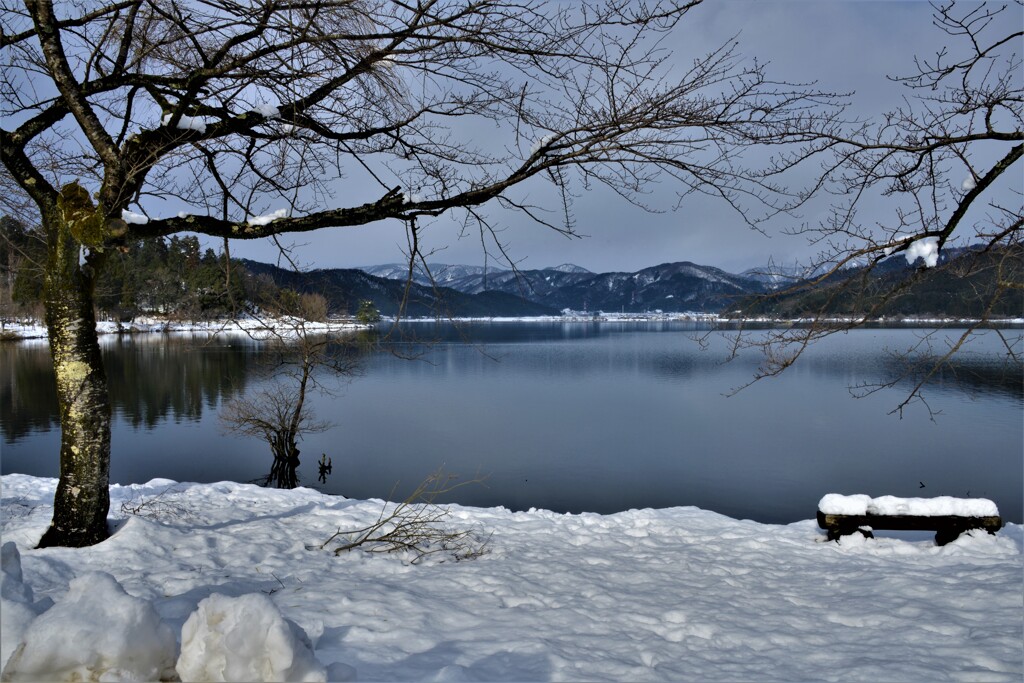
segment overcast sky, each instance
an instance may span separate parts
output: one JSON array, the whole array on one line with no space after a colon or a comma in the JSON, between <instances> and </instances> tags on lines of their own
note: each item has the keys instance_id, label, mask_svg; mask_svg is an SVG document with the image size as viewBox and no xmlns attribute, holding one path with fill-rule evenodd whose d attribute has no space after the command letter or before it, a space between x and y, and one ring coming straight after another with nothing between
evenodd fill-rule
<instances>
[{"instance_id":1,"label":"overcast sky","mask_svg":"<svg viewBox=\"0 0 1024 683\"><path fill-rule=\"evenodd\" d=\"M679 58L687 61L738 33L743 55L769 62L772 76L793 82L816 82L823 91L855 91L851 109L859 114L876 114L894 107L905 89L888 81L886 76L912 73L914 55L932 57L948 38L931 26L932 8L924 1L844 0L709 0L686 18L671 47ZM678 211L650 214L602 190L579 197L575 205L576 227L586 238L571 240L516 215L502 215L503 239L521 268L541 268L570 262L597 272L632 271L666 262L689 261L737 272L766 264L771 256L778 264L808 259L816 252L804 239L780 235L785 223L772 225L767 236L751 230L724 204L705 200L684 203ZM406 240L403 225L394 221L361 227L325 230L295 238L297 262L304 267L356 267L401 261ZM429 260L442 263L482 265L484 258L478 233L459 237L455 220L443 217L429 224L425 237L428 247L439 250ZM275 248L267 243L234 243L233 255L268 261L275 259ZM675 188L668 183L654 188L646 201L669 210L675 204ZM1012 7L1008 18L1021 20L1020 8Z\"/></svg>"}]
</instances>

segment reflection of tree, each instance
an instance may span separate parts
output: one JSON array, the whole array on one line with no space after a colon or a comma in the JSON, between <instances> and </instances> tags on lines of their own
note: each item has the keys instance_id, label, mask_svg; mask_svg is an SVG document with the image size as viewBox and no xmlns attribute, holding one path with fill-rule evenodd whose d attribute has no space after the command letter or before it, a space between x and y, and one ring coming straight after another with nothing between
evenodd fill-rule
<instances>
[{"instance_id":1,"label":"reflection of tree","mask_svg":"<svg viewBox=\"0 0 1024 683\"><path fill-rule=\"evenodd\" d=\"M326 303L322 298L305 295L296 304L299 317L292 317L294 326L274 334L268 345L269 383L248 392L240 392L226 404L220 415L224 427L238 434L258 437L267 442L273 455L271 471L260 483L264 486L294 489L299 483L297 471L300 464L298 443L305 435L326 431L332 426L330 422L318 420L307 402L311 391L330 396L333 391L324 381L333 382L353 375L359 367L358 351L365 349L359 337L339 338L312 334L307 329L305 320L310 318L310 305L314 305L326 317ZM326 468L321 467L322 479Z\"/></svg>"},{"instance_id":2,"label":"reflection of tree","mask_svg":"<svg viewBox=\"0 0 1024 683\"><path fill-rule=\"evenodd\" d=\"M204 407L214 409L237 391L243 391L258 352L254 344L229 345L219 340L211 342L177 339L162 336L157 339L133 338L129 340L117 339L103 347L114 411L133 427L152 428L165 419L200 420ZM59 421L51 358L46 347L15 344L0 345L0 411L4 440L14 442L31 431L55 428Z\"/></svg>"},{"instance_id":3,"label":"reflection of tree","mask_svg":"<svg viewBox=\"0 0 1024 683\"><path fill-rule=\"evenodd\" d=\"M44 431L56 428L59 424L56 392L51 361L47 346L30 346L12 343L1 343L0 348L0 423L4 440L10 444L34 431Z\"/></svg>"},{"instance_id":4,"label":"reflection of tree","mask_svg":"<svg viewBox=\"0 0 1024 683\"><path fill-rule=\"evenodd\" d=\"M940 352L924 352L913 355L892 353L886 357L879 381L864 383L854 388L855 395L865 395L892 387L903 389L916 387L931 390L962 392L972 396L987 396L1024 401L1024 378L1019 371L1009 368L1004 360L995 354L985 355L965 352L953 357L944 357ZM924 348L931 342L931 336L923 336L919 347Z\"/></svg>"},{"instance_id":5,"label":"reflection of tree","mask_svg":"<svg viewBox=\"0 0 1024 683\"><path fill-rule=\"evenodd\" d=\"M210 343L177 343L170 341L143 342L119 339L105 348L104 359L111 385L111 394L114 410L133 426L151 428L169 416L177 420L197 420L201 418L204 406L214 408L236 390L244 390L247 373L256 351L226 345L218 339Z\"/></svg>"}]
</instances>

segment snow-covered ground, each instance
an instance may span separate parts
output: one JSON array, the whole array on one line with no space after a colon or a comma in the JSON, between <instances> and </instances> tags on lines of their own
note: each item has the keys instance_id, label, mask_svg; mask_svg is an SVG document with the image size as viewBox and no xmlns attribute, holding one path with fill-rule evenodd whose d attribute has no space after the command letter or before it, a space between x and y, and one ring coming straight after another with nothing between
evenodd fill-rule
<instances>
[{"instance_id":1,"label":"snow-covered ground","mask_svg":"<svg viewBox=\"0 0 1024 683\"><path fill-rule=\"evenodd\" d=\"M50 520L54 480L7 474L2 480L2 540L17 546L5 546L2 627L5 661L25 635L25 647L9 661L3 679L49 678L38 666L70 667L69 653L107 652L93 679L174 674L211 680L225 670L241 681L275 675L285 679L436 680L1020 681L1024 670L1024 534L1020 525L1009 525L994 536L976 531L940 548L925 533L864 539L859 534L831 543L811 520L782 527L739 521L694 508L629 511L610 516L452 507L451 524L487 540L486 555L462 562L438 552L413 565L408 557L352 551L338 555L318 548L332 533L373 523L382 503L326 496L307 488L280 492L237 483L177 484L166 481L112 488L114 536L89 549L32 549ZM139 514L120 511L125 501Z\"/></svg>"}]
</instances>

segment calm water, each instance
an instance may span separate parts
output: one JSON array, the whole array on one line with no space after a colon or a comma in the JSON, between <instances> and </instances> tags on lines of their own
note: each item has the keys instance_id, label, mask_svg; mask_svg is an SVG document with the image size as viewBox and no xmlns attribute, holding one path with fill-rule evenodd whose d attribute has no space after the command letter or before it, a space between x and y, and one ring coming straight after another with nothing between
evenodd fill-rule
<instances>
[{"instance_id":1,"label":"calm water","mask_svg":"<svg viewBox=\"0 0 1024 683\"><path fill-rule=\"evenodd\" d=\"M917 330L863 330L824 341L781 377L760 382L729 398L723 395L750 379L759 359L752 354L723 364L725 341L717 334L704 352L692 339L693 328L680 323L493 323L458 331L449 326L415 325L416 334L436 342L413 360L389 353L366 353L361 375L313 401L317 416L335 423L331 430L302 441L302 483L357 498L399 496L439 467L467 479L486 474L486 484L461 488L451 500L474 505L604 512L643 507L694 505L735 517L778 523L811 518L823 493L982 496L995 499L1005 519L1021 522L1024 484L1024 399L1020 373L1003 374L996 360L1001 342L986 332L956 371L927 386L925 395L937 418L918 405L900 418L887 414L907 392L905 386L854 400L848 387L889 379L895 365L891 352L912 346L923 333ZM185 481L251 480L270 470L269 448L262 442L224 433L216 415L229 396L261 386L262 347L244 338L212 341L185 335L102 340L115 408L111 479L121 484L161 477ZM0 345L0 428L3 438L2 471L57 476L59 435L48 350L42 342ZM326 484L318 484L315 462L323 452L332 457L334 469Z\"/></svg>"}]
</instances>

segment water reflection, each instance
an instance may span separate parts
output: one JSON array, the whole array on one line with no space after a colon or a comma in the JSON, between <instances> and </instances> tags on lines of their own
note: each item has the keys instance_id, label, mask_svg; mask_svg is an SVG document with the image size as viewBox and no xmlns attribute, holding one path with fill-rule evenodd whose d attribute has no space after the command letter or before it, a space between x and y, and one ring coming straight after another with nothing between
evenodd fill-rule
<instances>
[{"instance_id":1,"label":"water reflection","mask_svg":"<svg viewBox=\"0 0 1024 683\"><path fill-rule=\"evenodd\" d=\"M578 377L623 371L645 374L659 381L681 381L697 376L734 374L744 386L757 370L762 358L752 349L733 358L729 353L730 331L705 337L709 326L700 322L604 322L519 323L503 322L459 324L441 323L411 323L392 341L410 357L425 360L427 365L387 366L383 372L443 375L457 363L461 372L502 372L502 363L513 358L517 371ZM929 374L924 386L932 391L979 396L994 396L1024 402L1024 379L1019 366L1008 359L1002 339L993 331L979 331L968 347L932 372L939 355L910 354L910 349L921 346L923 330L908 328L870 328L819 341L788 373L806 373L845 381L850 388L895 384L895 389L909 390L922 375ZM653 332L671 333L673 343L653 350L645 335ZM959 336L958 331L939 332L931 344L940 351ZM467 357L461 350L470 344L480 353ZM1015 353L1023 353L1018 338Z\"/></svg>"},{"instance_id":2,"label":"water reflection","mask_svg":"<svg viewBox=\"0 0 1024 683\"><path fill-rule=\"evenodd\" d=\"M36 342L0 343L0 432L6 442L12 443L35 431L45 431L59 426L56 390L51 359L47 347Z\"/></svg>"},{"instance_id":3,"label":"water reflection","mask_svg":"<svg viewBox=\"0 0 1024 683\"><path fill-rule=\"evenodd\" d=\"M151 429L170 419L175 422L200 421L205 410L215 410L221 401L238 392L244 392L248 381L257 364L259 348L251 343L217 341L189 335L140 335L132 338L111 336L103 337L102 350L114 416L134 428ZM13 443L32 432L59 428L59 417L52 363L46 345L34 342L22 344L0 344L0 429L6 442Z\"/></svg>"},{"instance_id":4,"label":"water reflection","mask_svg":"<svg viewBox=\"0 0 1024 683\"><path fill-rule=\"evenodd\" d=\"M331 431L305 437L295 474L300 484L355 497L399 497L441 466L466 478L489 474L486 487L460 488L458 503L607 513L632 507L696 505L738 517L778 522L809 518L822 492L906 495L977 495L993 497L1008 520L1021 519L1024 381L1000 365L999 339L982 337L970 353L935 377L926 389L933 407L946 413L935 423L921 410L900 420L887 415L909 385L858 402L849 398L848 386L888 381L903 369L889 351L909 347L919 334L912 330L866 330L825 340L780 378L758 384L730 399L722 396L751 378L760 358L748 353L726 364L726 341L718 336L707 353L689 339L696 326L671 324L483 324L465 328L417 323L393 337L398 355L382 351L367 356L364 376L334 395L311 400L319 417L336 423ZM265 385L266 349L245 339L215 342L186 336L103 340L116 414L111 476L117 482L144 481L157 476L189 481L265 479L271 456L265 441L225 434L216 420L219 408L238 391L251 392ZM57 413L46 345L0 345L0 425L6 442L2 469L55 477ZM322 457L334 469L331 477L319 477Z\"/></svg>"}]
</instances>

